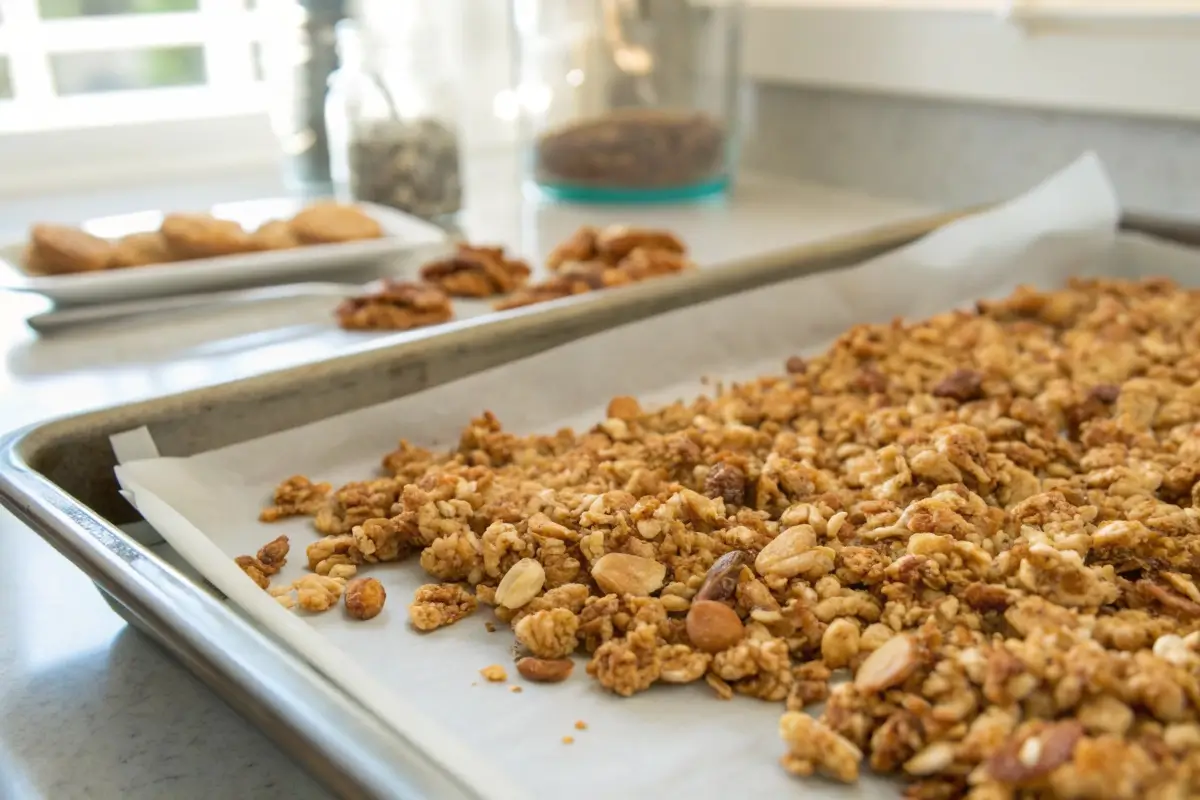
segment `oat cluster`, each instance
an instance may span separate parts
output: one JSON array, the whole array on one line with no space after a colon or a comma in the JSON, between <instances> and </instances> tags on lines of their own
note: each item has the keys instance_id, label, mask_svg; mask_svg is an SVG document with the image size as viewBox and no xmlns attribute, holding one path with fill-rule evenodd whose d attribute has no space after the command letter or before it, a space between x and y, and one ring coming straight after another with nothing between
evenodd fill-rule
<instances>
[{"instance_id":1,"label":"oat cluster","mask_svg":"<svg viewBox=\"0 0 1200 800\"><path fill-rule=\"evenodd\" d=\"M1079 281L1050 294L1021 289L1009 298L918 322L855 326L821 356L789 360L785 373L719 389L714 395L647 411L631 398L614 398L605 419L588 431L518 437L488 413L470 422L453 452L436 454L403 442L383 459L384 476L330 491L313 522L324 537L307 548L314 577L351 573L372 563L411 557L433 578L409 609L414 624L423 631L454 623L483 603L511 627L528 662L521 672L554 676L571 654L587 654L586 673L611 692L625 697L662 683L705 682L719 699L742 695L779 705L784 770L853 783L864 770L906 777L908 798L1181 800L1200 797L1200 372L1200 293L1153 281ZM291 480L297 498L277 498L276 508L308 513L312 484Z\"/></svg>"},{"instance_id":2,"label":"oat cluster","mask_svg":"<svg viewBox=\"0 0 1200 800\"><path fill-rule=\"evenodd\" d=\"M674 275L692 268L685 243L668 231L614 225L603 228L584 226L552 250L547 259L547 269L553 274L550 278L520 290L496 304L498 310L512 309L664 276Z\"/></svg>"}]
</instances>

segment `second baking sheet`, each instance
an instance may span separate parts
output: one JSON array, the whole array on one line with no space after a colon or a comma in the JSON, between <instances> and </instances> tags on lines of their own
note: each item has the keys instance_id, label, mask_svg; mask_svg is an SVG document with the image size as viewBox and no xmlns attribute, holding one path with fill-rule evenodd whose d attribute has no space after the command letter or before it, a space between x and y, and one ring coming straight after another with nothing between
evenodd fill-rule
<instances>
[{"instance_id":1,"label":"second baking sheet","mask_svg":"<svg viewBox=\"0 0 1200 800\"><path fill-rule=\"evenodd\" d=\"M487 685L477 670L495 662L511 667L511 633L485 631L486 612L425 637L406 625L405 608L416 586L429 580L412 562L371 569L389 590L389 607L369 623L350 622L339 611L301 618L282 609L244 577L231 560L284 532L293 538L293 562L281 579L302 575L301 548L316 537L305 519L267 527L255 519L275 483L295 472L336 483L366 477L400 436L431 447L450 447L468 419L488 407L516 433L595 423L610 396L626 393L661 402L701 392L700 375L740 378L779 370L786 356L815 349L851 324L899 315L917 319L980 297L1007 292L1018 281L1055 285L1071 273L1138 275L1150 250L1125 242L1113 248L1117 207L1102 169L1093 159L1087 159L1014 204L950 226L911 248L854 270L795 281L698 306L605 333L505 367L371 409L186 459L144 459L122 466L119 477L144 515L180 553L254 619L303 653L318 667L487 796L772 796L798 791L825 797L891 797L896 785L871 778L850 789L810 781L799 786L775 764L783 749L776 732L780 706L744 699L719 704L704 686L662 687L627 700L613 697L579 674L565 684L510 693L504 684ZM1154 251L1153 272L1200 280L1195 256L1166 247ZM153 441L126 440L125 457L153 455ZM588 723L586 732L573 729L576 719Z\"/></svg>"}]
</instances>

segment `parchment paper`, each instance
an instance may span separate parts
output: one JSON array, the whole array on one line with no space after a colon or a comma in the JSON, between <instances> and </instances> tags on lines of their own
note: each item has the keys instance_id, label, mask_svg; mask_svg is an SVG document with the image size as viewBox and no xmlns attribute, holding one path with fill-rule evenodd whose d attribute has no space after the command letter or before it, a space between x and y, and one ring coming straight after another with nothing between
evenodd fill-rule
<instances>
[{"instance_id":1,"label":"parchment paper","mask_svg":"<svg viewBox=\"0 0 1200 800\"><path fill-rule=\"evenodd\" d=\"M256 622L304 654L312 663L491 798L777 797L786 794L832 798L896 797L897 785L870 777L851 789L812 779L800 786L775 763L784 750L776 732L781 706L743 698L719 703L706 686L660 687L626 700L608 695L584 675L582 659L571 681L556 686L528 686L519 695L479 677L479 668L503 663L516 683L506 625L490 635L483 626L489 611L426 636L406 625L406 607L416 586L428 581L414 562L367 569L384 583L390 600L382 616L366 623L347 620L340 610L308 617L285 611L243 576L231 560L284 532L291 537L293 558L281 577L288 580L303 574L303 548L317 536L305 519L267 526L255 520L278 480L297 473L336 484L376 474L378 459L402 437L434 448L451 446L467 420L487 407L512 431L526 433L594 423L611 396L631 393L654 402L696 395L702 376L735 378L780 371L786 356L818 349L851 324L900 317L918 318L1010 291L1018 282L1057 286L1070 274L1166 274L1193 284L1200 275L1200 260L1191 252L1116 235L1119 205L1102 166L1090 155L1006 206L950 225L907 248L851 270L768 287L625 326L504 367L373 408L186 459L159 459L145 431L118 437L119 481L144 516L180 554Z\"/></svg>"}]
</instances>

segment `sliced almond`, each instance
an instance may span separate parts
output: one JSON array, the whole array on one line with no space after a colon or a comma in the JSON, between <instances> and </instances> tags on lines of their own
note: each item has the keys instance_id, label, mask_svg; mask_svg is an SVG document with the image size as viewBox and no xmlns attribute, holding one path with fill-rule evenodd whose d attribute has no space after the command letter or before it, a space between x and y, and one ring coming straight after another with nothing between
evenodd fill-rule
<instances>
[{"instance_id":1,"label":"sliced almond","mask_svg":"<svg viewBox=\"0 0 1200 800\"><path fill-rule=\"evenodd\" d=\"M546 575L541 563L531 558L523 558L510 568L499 583L495 593L496 604L509 609L518 609L530 602L543 588Z\"/></svg>"},{"instance_id":2,"label":"sliced almond","mask_svg":"<svg viewBox=\"0 0 1200 800\"><path fill-rule=\"evenodd\" d=\"M854 680L855 686L863 692L871 693L885 690L901 683L911 675L918 663L918 657L916 644L909 635L900 634L892 637L867 657L860 666Z\"/></svg>"},{"instance_id":3,"label":"sliced almond","mask_svg":"<svg viewBox=\"0 0 1200 800\"><path fill-rule=\"evenodd\" d=\"M609 553L596 560L591 570L591 575L605 592L619 595L648 596L663 587L667 566L653 559L622 553Z\"/></svg>"}]
</instances>

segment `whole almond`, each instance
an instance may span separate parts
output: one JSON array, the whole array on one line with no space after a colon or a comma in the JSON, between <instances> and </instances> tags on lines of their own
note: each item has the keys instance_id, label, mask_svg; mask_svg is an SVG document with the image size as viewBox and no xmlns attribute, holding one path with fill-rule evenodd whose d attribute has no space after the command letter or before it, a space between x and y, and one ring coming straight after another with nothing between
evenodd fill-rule
<instances>
[{"instance_id":1,"label":"whole almond","mask_svg":"<svg viewBox=\"0 0 1200 800\"><path fill-rule=\"evenodd\" d=\"M622 553L609 553L596 560L591 569L591 575L604 592L620 595L648 596L662 587L666 576L666 566L653 559Z\"/></svg>"},{"instance_id":2,"label":"whole almond","mask_svg":"<svg viewBox=\"0 0 1200 800\"><path fill-rule=\"evenodd\" d=\"M519 673L527 679L535 682L554 683L566 680L571 674L574 664L570 659L542 659L531 657L526 657L519 660L516 665Z\"/></svg>"},{"instance_id":3,"label":"whole almond","mask_svg":"<svg viewBox=\"0 0 1200 800\"><path fill-rule=\"evenodd\" d=\"M854 678L854 684L860 690L867 693L882 691L902 683L913 671L918 664L917 646L909 635L894 635L867 657L860 666Z\"/></svg>"},{"instance_id":4,"label":"whole almond","mask_svg":"<svg viewBox=\"0 0 1200 800\"><path fill-rule=\"evenodd\" d=\"M712 600L700 600L693 602L686 619L686 629L690 642L696 649L709 653L717 653L734 646L742 640L745 630L744 625L736 612L728 606L720 602Z\"/></svg>"},{"instance_id":5,"label":"whole almond","mask_svg":"<svg viewBox=\"0 0 1200 800\"><path fill-rule=\"evenodd\" d=\"M501 580L495 592L495 601L499 605L509 609L518 609L530 602L542 590L545 580L545 571L541 563L531 558L523 558L510 568Z\"/></svg>"}]
</instances>

